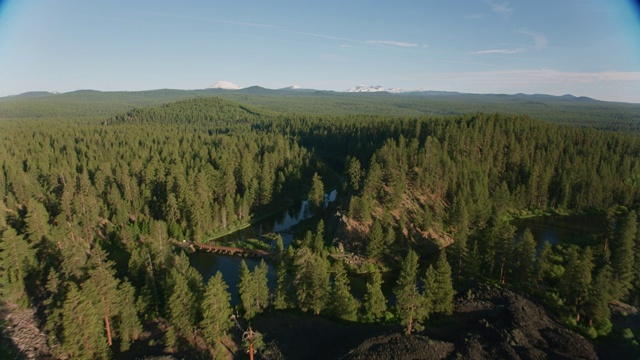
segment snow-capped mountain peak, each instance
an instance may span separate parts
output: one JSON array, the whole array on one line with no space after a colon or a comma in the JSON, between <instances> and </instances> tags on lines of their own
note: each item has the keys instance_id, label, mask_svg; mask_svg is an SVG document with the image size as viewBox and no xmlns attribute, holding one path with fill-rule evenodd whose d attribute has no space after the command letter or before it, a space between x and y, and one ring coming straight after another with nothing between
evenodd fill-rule
<instances>
[{"instance_id":1,"label":"snow-capped mountain peak","mask_svg":"<svg viewBox=\"0 0 640 360\"><path fill-rule=\"evenodd\" d=\"M373 86L359 85L354 87L347 90L345 91L348 92L381 92L398 93L405 92L401 89L397 88L385 88L379 85L377 86Z\"/></svg>"},{"instance_id":2,"label":"snow-capped mountain peak","mask_svg":"<svg viewBox=\"0 0 640 360\"><path fill-rule=\"evenodd\" d=\"M218 81L218 82L214 84L209 87L211 89L216 89L233 90L237 90L241 89L241 87L237 85L227 81Z\"/></svg>"}]
</instances>

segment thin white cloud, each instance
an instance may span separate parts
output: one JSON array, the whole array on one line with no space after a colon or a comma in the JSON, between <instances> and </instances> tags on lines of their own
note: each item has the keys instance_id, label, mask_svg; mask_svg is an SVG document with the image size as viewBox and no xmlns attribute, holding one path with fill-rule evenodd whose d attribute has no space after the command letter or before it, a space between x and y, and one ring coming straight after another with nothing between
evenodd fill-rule
<instances>
[{"instance_id":1,"label":"thin white cloud","mask_svg":"<svg viewBox=\"0 0 640 360\"><path fill-rule=\"evenodd\" d=\"M162 13L156 12L148 12L151 14L165 17L169 17L188 20L194 20L215 23L227 24L245 26L249 27L270 28L279 29L277 28L282 28L281 26L268 24L262 24L236 21L215 19L204 17L199 17L187 16L175 14Z\"/></svg>"},{"instance_id":2,"label":"thin white cloud","mask_svg":"<svg viewBox=\"0 0 640 360\"><path fill-rule=\"evenodd\" d=\"M387 45L388 45L400 47L416 47L419 45L415 43L410 43L397 41L381 40L369 40L365 42L368 44Z\"/></svg>"},{"instance_id":3,"label":"thin white cloud","mask_svg":"<svg viewBox=\"0 0 640 360\"><path fill-rule=\"evenodd\" d=\"M619 71L615 70L592 72L564 71L553 69L523 69L519 70L504 70L469 72L458 72L419 74L414 74L412 79L422 79L429 84L428 87L444 90L478 93L538 93L558 95L571 94L578 96L587 96L602 100L621 101L636 103L640 103L640 75L640 71Z\"/></svg>"},{"instance_id":4,"label":"thin white cloud","mask_svg":"<svg viewBox=\"0 0 640 360\"><path fill-rule=\"evenodd\" d=\"M487 2L491 8L492 11L497 15L505 20L509 19L512 14L513 14L514 10L509 4L508 2L500 2L492 0L487 1Z\"/></svg>"},{"instance_id":5,"label":"thin white cloud","mask_svg":"<svg viewBox=\"0 0 640 360\"><path fill-rule=\"evenodd\" d=\"M494 49L486 50L474 51L469 54L472 54L476 55L493 54L513 54L526 52L526 49L522 48L516 48L512 49Z\"/></svg>"},{"instance_id":6,"label":"thin white cloud","mask_svg":"<svg viewBox=\"0 0 640 360\"><path fill-rule=\"evenodd\" d=\"M448 79L469 83L483 83L490 82L494 84L512 85L553 84L581 84L601 82L640 82L640 72L618 71L584 72L570 72L551 69L534 69L530 70L509 70L478 72L462 72L442 74Z\"/></svg>"},{"instance_id":7,"label":"thin white cloud","mask_svg":"<svg viewBox=\"0 0 640 360\"><path fill-rule=\"evenodd\" d=\"M546 47L548 43L547 37L544 34L526 30L525 31L524 29L519 31L519 33L529 36L533 39L535 46L535 48L539 50Z\"/></svg>"}]
</instances>

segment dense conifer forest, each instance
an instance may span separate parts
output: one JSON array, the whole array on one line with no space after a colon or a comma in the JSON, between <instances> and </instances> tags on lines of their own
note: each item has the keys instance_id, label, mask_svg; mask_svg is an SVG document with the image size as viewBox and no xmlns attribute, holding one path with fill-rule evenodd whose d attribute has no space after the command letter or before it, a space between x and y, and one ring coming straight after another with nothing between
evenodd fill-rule
<instances>
[{"instance_id":1,"label":"dense conifer forest","mask_svg":"<svg viewBox=\"0 0 640 360\"><path fill-rule=\"evenodd\" d=\"M157 99L132 110L124 101L113 101L94 113L82 107L61 110L44 100L29 113L21 113L18 99L0 101L0 244L1 293L4 304L34 309L55 357L83 359L136 357L155 333L166 352L224 358L243 353L244 344L231 336L260 313L279 310L323 316L337 321L395 325L408 334L420 332L433 321L444 321L453 311L453 296L481 282L514 289L544 302L570 326L591 338L606 337L612 330L608 303L615 300L637 305L640 301L640 235L636 211L640 202L640 138L634 133L605 131L589 128L590 119L575 126L534 119L526 115L475 112L449 116L410 114L392 116L383 111L322 113L285 110L291 97L259 107L265 96L237 95L238 103L212 96L169 102L158 93ZM288 247L276 234L271 256L253 268L242 262L237 289L229 287L219 273L206 282L191 265L182 244L215 243L215 239L301 199L308 199L316 216ZM517 217L579 213L606 213L609 225L606 236L589 242L539 245L528 230L518 239L510 220ZM266 358L276 358L274 347L261 341L260 329L255 329L254 346ZM355 296L348 277L365 277L366 288L363 296ZM593 127L621 130L638 126L608 119ZM323 196L332 186L338 189L337 205L324 209ZM268 263L275 268L275 286L268 286ZM393 296L384 296L383 282L393 281ZM231 304L231 293L239 293L240 304Z\"/></svg>"}]
</instances>

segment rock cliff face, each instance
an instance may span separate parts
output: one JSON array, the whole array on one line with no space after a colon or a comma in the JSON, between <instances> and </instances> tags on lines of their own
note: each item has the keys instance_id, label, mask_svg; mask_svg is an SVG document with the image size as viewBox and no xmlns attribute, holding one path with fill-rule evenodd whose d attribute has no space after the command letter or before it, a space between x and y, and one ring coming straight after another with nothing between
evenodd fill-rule
<instances>
[{"instance_id":1,"label":"rock cliff face","mask_svg":"<svg viewBox=\"0 0 640 360\"><path fill-rule=\"evenodd\" d=\"M550 317L545 309L522 296L506 290L489 287L480 287L457 299L455 313L450 317L426 324L426 329L423 333L409 336L403 334L399 327L341 323L337 324L321 318L280 313L267 314L253 323L265 333L265 340L278 348L284 358L326 359L330 358L353 359L563 359L598 359L592 344L581 336L571 331Z\"/></svg>"}]
</instances>

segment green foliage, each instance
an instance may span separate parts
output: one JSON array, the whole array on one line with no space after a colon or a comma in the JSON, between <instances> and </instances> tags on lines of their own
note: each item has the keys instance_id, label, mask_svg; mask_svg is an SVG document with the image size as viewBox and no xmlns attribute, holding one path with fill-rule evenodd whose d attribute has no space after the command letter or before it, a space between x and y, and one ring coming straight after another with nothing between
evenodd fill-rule
<instances>
[{"instance_id":1,"label":"green foliage","mask_svg":"<svg viewBox=\"0 0 640 360\"><path fill-rule=\"evenodd\" d=\"M2 297L6 300L17 302L24 306L28 306L26 294L26 280L30 273L36 265L35 253L32 246L21 236L16 233L15 229L8 227L4 231L0 240L0 267L2 274L1 285Z\"/></svg>"},{"instance_id":2,"label":"green foliage","mask_svg":"<svg viewBox=\"0 0 640 360\"><path fill-rule=\"evenodd\" d=\"M202 278L198 272L191 266L188 259L184 253L182 253L174 258L174 266L170 271L169 277L170 289L170 293L167 303L167 313L169 322L171 326L167 335L167 342L170 347L175 347L178 343L178 339L191 337L195 327L199 322L202 292Z\"/></svg>"},{"instance_id":3,"label":"green foliage","mask_svg":"<svg viewBox=\"0 0 640 360\"><path fill-rule=\"evenodd\" d=\"M245 317L249 319L262 312L269 304L269 291L267 281L268 268L263 259L260 264L261 265L255 267L253 271L250 271L247 266L245 261L242 260L240 267L238 287L242 306L245 312Z\"/></svg>"},{"instance_id":4,"label":"green foliage","mask_svg":"<svg viewBox=\"0 0 640 360\"><path fill-rule=\"evenodd\" d=\"M64 303L62 312L64 321L62 325L63 329L61 347L60 352L73 358L84 359L109 359L111 353L106 340L104 318L101 311L97 311L92 300L93 295L71 284L67 298Z\"/></svg>"},{"instance_id":5,"label":"green foliage","mask_svg":"<svg viewBox=\"0 0 640 360\"><path fill-rule=\"evenodd\" d=\"M371 259L377 259L384 253L385 249L385 240L383 230L381 224L375 220L369 232L369 237L367 245L367 256Z\"/></svg>"},{"instance_id":6,"label":"green foliage","mask_svg":"<svg viewBox=\"0 0 640 360\"><path fill-rule=\"evenodd\" d=\"M0 261L3 297L45 308L43 321L53 343L61 343L60 352L78 357L108 357L107 325L124 350L140 335L135 304L146 321L167 318L169 343L192 340L191 333L204 315L202 280L184 255L174 258L172 241L206 239L250 223L262 212L280 208L304 196L320 211L324 197L323 177L329 184L334 173L345 173L344 215L371 229L365 253L383 266L411 243L416 249L455 240L450 258L459 280L512 282L525 288L537 278L541 289L558 290L568 307L592 320L598 334L607 329L604 285L607 281L606 256L596 249L597 262L586 252L570 249L563 267L558 251L546 245L535 263L529 235L515 246L508 216L557 210L572 212L603 209L618 205L633 209L639 202L640 137L540 122L524 116L476 113L477 105L444 96L364 94L302 94L285 96L255 89L252 95L211 91L178 92L167 90L132 94L87 92L0 100ZM308 233L294 260L292 247L283 257L283 244L279 245L278 284L275 294L275 306L282 309L294 302L288 282L292 282L298 307L318 313L328 308L331 292L322 225ZM548 110L526 106L527 97L512 96L513 103L489 96L490 109L511 113L528 111L535 116L621 129L638 117L635 106L575 101L567 98L537 99L549 105ZM639 301L640 242L634 213L628 213L609 237L611 283L617 285L609 296ZM396 319L412 327L427 316L416 295L437 308L437 300L417 291L416 273L405 263ZM364 301L364 318L373 321L389 317L376 273L372 273ZM248 281L247 304L249 318L268 305L266 280ZM450 279L450 271L435 264L425 279L425 289L437 289L439 279ZM265 278L261 264L248 278ZM458 117L430 118L423 114L449 115L464 112ZM76 309L83 321L68 316ZM481 99L472 95L463 95L467 101ZM571 109L558 115L555 109ZM158 106L168 100L183 100ZM86 326L86 334L75 331Z\"/></svg>"},{"instance_id":7,"label":"green foliage","mask_svg":"<svg viewBox=\"0 0 640 360\"><path fill-rule=\"evenodd\" d=\"M529 228L524 231L522 238L516 246L513 256L513 275L512 277L516 286L525 289L530 289L536 282L536 250L537 244ZM546 254L541 254L541 261L547 261L542 259L542 255L547 256ZM542 266L546 266L543 262ZM542 269L540 273L544 272Z\"/></svg>"},{"instance_id":8,"label":"green foliage","mask_svg":"<svg viewBox=\"0 0 640 360\"><path fill-rule=\"evenodd\" d=\"M373 322L383 320L387 311L387 301L382 291L382 286L383 282L382 277L377 267L370 265L369 270L370 275L366 287L366 292L364 298L364 310L363 319L368 322Z\"/></svg>"},{"instance_id":9,"label":"green foliage","mask_svg":"<svg viewBox=\"0 0 640 360\"><path fill-rule=\"evenodd\" d=\"M311 310L317 315L325 308L330 297L330 282L329 265L326 259L305 247L301 247L296 252L294 263L295 276L293 281L296 293L298 307L304 312Z\"/></svg>"},{"instance_id":10,"label":"green foliage","mask_svg":"<svg viewBox=\"0 0 640 360\"><path fill-rule=\"evenodd\" d=\"M351 293L350 289L349 280L344 265L340 262L336 262L333 267L333 286L330 297L331 311L332 315L338 318L351 321L356 321L358 312L359 305L357 301Z\"/></svg>"},{"instance_id":11,"label":"green foliage","mask_svg":"<svg viewBox=\"0 0 640 360\"><path fill-rule=\"evenodd\" d=\"M611 267L606 263L599 271L593 280L593 284L589 290L588 298L585 305L585 312L590 324L598 328L611 330L611 326L610 320L611 314L609 304L612 299L612 280ZM608 332L603 334L599 332L599 335L607 335Z\"/></svg>"},{"instance_id":12,"label":"green foliage","mask_svg":"<svg viewBox=\"0 0 640 360\"><path fill-rule=\"evenodd\" d=\"M210 346L216 347L225 333L232 325L231 319L232 312L230 304L231 296L228 291L228 286L224 281L220 272L217 272L216 275L209 279L206 289L204 298L201 307L203 318L200 324L204 337Z\"/></svg>"},{"instance_id":13,"label":"green foliage","mask_svg":"<svg viewBox=\"0 0 640 360\"><path fill-rule=\"evenodd\" d=\"M447 259L445 250L441 250L434 267L435 273L431 282L431 286L427 287L428 282L425 281L425 292L429 291L431 293L430 298L430 312L448 315L452 314L454 309L453 298L455 292L453 288L451 269ZM430 277L427 274L427 279Z\"/></svg>"},{"instance_id":14,"label":"green foliage","mask_svg":"<svg viewBox=\"0 0 640 360\"><path fill-rule=\"evenodd\" d=\"M619 230L616 234L611 242L611 261L612 279L615 285L612 290L614 299L620 300L627 296L632 288L632 282L634 278L633 268L634 266L634 251L637 229L636 212L630 211L623 220Z\"/></svg>"},{"instance_id":15,"label":"green foliage","mask_svg":"<svg viewBox=\"0 0 640 360\"><path fill-rule=\"evenodd\" d=\"M309 203L313 211L320 211L323 209L324 201L324 185L320 176L315 172L311 180L311 187L309 191L308 197Z\"/></svg>"},{"instance_id":16,"label":"green foliage","mask_svg":"<svg viewBox=\"0 0 640 360\"><path fill-rule=\"evenodd\" d=\"M551 258L553 254L552 246L549 242L545 241L535 264L536 278L537 282L541 282L548 277L552 267Z\"/></svg>"},{"instance_id":17,"label":"green foliage","mask_svg":"<svg viewBox=\"0 0 640 360\"><path fill-rule=\"evenodd\" d=\"M187 337L191 335L193 331L193 327L196 323L196 314L198 307L196 295L190 291L186 278L175 269L171 271L171 277L174 283L171 295L169 296L167 313L171 326L170 332L167 336L168 345L172 347L177 346L178 337Z\"/></svg>"},{"instance_id":18,"label":"green foliage","mask_svg":"<svg viewBox=\"0 0 640 360\"><path fill-rule=\"evenodd\" d=\"M124 281L118 285L118 301L117 305L118 317L118 330L117 332L121 341L121 350L126 351L128 350L132 342L138 339L142 333L142 328L135 305L135 290L128 281Z\"/></svg>"},{"instance_id":19,"label":"green foliage","mask_svg":"<svg viewBox=\"0 0 640 360\"><path fill-rule=\"evenodd\" d=\"M560 292L567 304L571 306L579 318L583 310L582 308L587 298L592 279L592 271L594 266L593 261L593 256L590 248L585 248L580 255L577 247L571 245L567 257L567 262L565 266L565 271L561 280L561 285Z\"/></svg>"},{"instance_id":20,"label":"green foliage","mask_svg":"<svg viewBox=\"0 0 640 360\"><path fill-rule=\"evenodd\" d=\"M318 223L317 225L316 232L313 242L313 247L314 251L318 254L322 254L324 250L325 246L324 241L324 220L321 219Z\"/></svg>"},{"instance_id":21,"label":"green foliage","mask_svg":"<svg viewBox=\"0 0 640 360\"><path fill-rule=\"evenodd\" d=\"M396 299L396 314L402 325L406 327L407 334L411 334L412 331L422 329L421 323L428 314L424 304L424 300L417 287L418 255L410 249L402 265L401 271L397 282L395 291Z\"/></svg>"}]
</instances>

